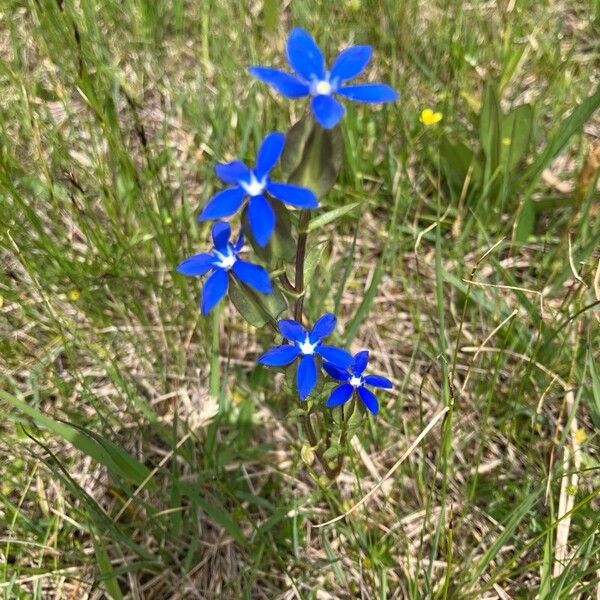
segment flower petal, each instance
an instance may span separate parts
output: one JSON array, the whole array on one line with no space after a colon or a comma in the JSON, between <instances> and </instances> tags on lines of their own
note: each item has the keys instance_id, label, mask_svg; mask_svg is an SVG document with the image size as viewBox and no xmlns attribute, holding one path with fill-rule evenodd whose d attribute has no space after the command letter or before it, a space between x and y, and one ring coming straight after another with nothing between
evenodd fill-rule
<instances>
[{"instance_id":1,"label":"flower petal","mask_svg":"<svg viewBox=\"0 0 600 600\"><path fill-rule=\"evenodd\" d=\"M325 403L325 406L330 408L338 406L348 401L351 397L354 389L352 385L346 383L338 386L333 389L329 397Z\"/></svg>"},{"instance_id":2,"label":"flower petal","mask_svg":"<svg viewBox=\"0 0 600 600\"><path fill-rule=\"evenodd\" d=\"M241 180L248 181L250 174L250 170L241 160L235 160L228 163L219 163L215 165L215 172L220 179L226 183L231 184L236 184Z\"/></svg>"},{"instance_id":3,"label":"flower petal","mask_svg":"<svg viewBox=\"0 0 600 600\"><path fill-rule=\"evenodd\" d=\"M269 274L267 270L260 266L249 262L238 259L233 265L232 269L234 273L240 280L259 292L266 294L272 294L272 286Z\"/></svg>"},{"instance_id":4,"label":"flower petal","mask_svg":"<svg viewBox=\"0 0 600 600\"><path fill-rule=\"evenodd\" d=\"M291 319L283 319L278 321L278 326L281 333L283 337L291 341L298 342L304 342L306 335L306 331L302 325L296 321Z\"/></svg>"},{"instance_id":5,"label":"flower petal","mask_svg":"<svg viewBox=\"0 0 600 600\"><path fill-rule=\"evenodd\" d=\"M264 365L277 367L278 366L285 366L291 363L299 354L298 346L285 344L270 349L256 360L257 362Z\"/></svg>"},{"instance_id":6,"label":"flower petal","mask_svg":"<svg viewBox=\"0 0 600 600\"><path fill-rule=\"evenodd\" d=\"M258 244L262 247L266 246L270 238L274 228L275 222L275 214L272 207L263 194L251 198L248 207L248 215L251 230Z\"/></svg>"},{"instance_id":7,"label":"flower petal","mask_svg":"<svg viewBox=\"0 0 600 600\"><path fill-rule=\"evenodd\" d=\"M289 98L299 98L309 94L309 85L290 74L274 68L269 67L253 66L248 69L249 73L260 80L268 84L283 95Z\"/></svg>"},{"instance_id":8,"label":"flower petal","mask_svg":"<svg viewBox=\"0 0 600 600\"><path fill-rule=\"evenodd\" d=\"M300 28L294 28L288 37L287 46L287 52L288 60L293 69L307 81L311 81L315 76L318 80L325 78L325 62L322 52L313 39L306 31Z\"/></svg>"},{"instance_id":9,"label":"flower petal","mask_svg":"<svg viewBox=\"0 0 600 600\"><path fill-rule=\"evenodd\" d=\"M331 313L324 313L314 324L310 332L310 338L311 343L315 343L322 338L326 337L334 331L337 321L337 319L335 315Z\"/></svg>"},{"instance_id":10,"label":"flower petal","mask_svg":"<svg viewBox=\"0 0 600 600\"><path fill-rule=\"evenodd\" d=\"M348 381L350 375L347 371L340 369L331 363L324 361L323 365L323 369L334 379L338 381Z\"/></svg>"},{"instance_id":11,"label":"flower petal","mask_svg":"<svg viewBox=\"0 0 600 600\"><path fill-rule=\"evenodd\" d=\"M304 355L301 359L299 363L296 376L296 380L299 397L303 400L307 398L314 388L317 381L317 372L315 363L312 355Z\"/></svg>"},{"instance_id":12,"label":"flower petal","mask_svg":"<svg viewBox=\"0 0 600 600\"><path fill-rule=\"evenodd\" d=\"M323 128L329 129L335 127L344 115L345 109L341 103L336 100L333 96L320 95L314 97L311 102L311 108L316 119Z\"/></svg>"},{"instance_id":13,"label":"flower petal","mask_svg":"<svg viewBox=\"0 0 600 600\"><path fill-rule=\"evenodd\" d=\"M285 142L285 134L278 132L270 132L263 140L257 154L256 165L254 171L256 178L260 180L271 171L279 159L283 150Z\"/></svg>"},{"instance_id":14,"label":"flower petal","mask_svg":"<svg viewBox=\"0 0 600 600\"><path fill-rule=\"evenodd\" d=\"M327 361L341 369L347 369L352 361L352 356L346 351L340 348L327 345L321 344L316 347L315 352L323 357Z\"/></svg>"},{"instance_id":15,"label":"flower petal","mask_svg":"<svg viewBox=\"0 0 600 600\"><path fill-rule=\"evenodd\" d=\"M226 271L222 269L216 269L207 279L202 290L201 309L203 315L207 315L212 309L226 294L228 287L228 276Z\"/></svg>"},{"instance_id":16,"label":"flower petal","mask_svg":"<svg viewBox=\"0 0 600 600\"><path fill-rule=\"evenodd\" d=\"M276 198L288 204L301 208L314 208L318 207L318 199L312 190L295 184L269 182L267 186L267 191Z\"/></svg>"},{"instance_id":17,"label":"flower petal","mask_svg":"<svg viewBox=\"0 0 600 600\"><path fill-rule=\"evenodd\" d=\"M201 276L207 273L213 266L216 259L212 254L206 253L200 253L187 258L178 265L177 270L180 274L191 276Z\"/></svg>"},{"instance_id":18,"label":"flower petal","mask_svg":"<svg viewBox=\"0 0 600 600\"><path fill-rule=\"evenodd\" d=\"M387 378L382 376L376 375L368 375L363 378L365 384L386 389L391 389L393 386L392 382Z\"/></svg>"},{"instance_id":19,"label":"flower petal","mask_svg":"<svg viewBox=\"0 0 600 600\"><path fill-rule=\"evenodd\" d=\"M218 221L213 225L212 230L212 237L215 249L220 250L218 251L226 250L229 240L231 232L231 228L229 223L222 221Z\"/></svg>"},{"instance_id":20,"label":"flower petal","mask_svg":"<svg viewBox=\"0 0 600 600\"><path fill-rule=\"evenodd\" d=\"M357 376L361 375L365 369L368 363L369 357L369 353L367 350L363 350L354 355L353 361L350 368L353 374Z\"/></svg>"},{"instance_id":21,"label":"flower petal","mask_svg":"<svg viewBox=\"0 0 600 600\"><path fill-rule=\"evenodd\" d=\"M340 87L337 91L337 93L352 100L369 103L376 103L389 102L397 100L399 95L396 91L387 84L375 83L364 83Z\"/></svg>"},{"instance_id":22,"label":"flower petal","mask_svg":"<svg viewBox=\"0 0 600 600\"><path fill-rule=\"evenodd\" d=\"M372 414L376 415L379 408L379 404L376 397L371 391L366 388L361 386L362 387L357 388L358 393L362 401L366 407Z\"/></svg>"},{"instance_id":23,"label":"flower petal","mask_svg":"<svg viewBox=\"0 0 600 600\"><path fill-rule=\"evenodd\" d=\"M344 81L355 77L363 71L370 59L373 51L372 47L367 45L356 45L345 49L338 54L333 63L330 72L330 80L337 78L342 81Z\"/></svg>"},{"instance_id":24,"label":"flower petal","mask_svg":"<svg viewBox=\"0 0 600 600\"><path fill-rule=\"evenodd\" d=\"M238 210L246 194L246 192L240 187L236 186L224 189L212 197L202 211L198 218L199 221L203 221L230 216Z\"/></svg>"}]
</instances>

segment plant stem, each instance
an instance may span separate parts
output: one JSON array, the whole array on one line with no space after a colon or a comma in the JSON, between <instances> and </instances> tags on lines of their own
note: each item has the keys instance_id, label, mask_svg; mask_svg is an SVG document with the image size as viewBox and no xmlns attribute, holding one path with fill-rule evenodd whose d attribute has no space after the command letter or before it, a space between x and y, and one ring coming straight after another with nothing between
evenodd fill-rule
<instances>
[{"instance_id":1,"label":"plant stem","mask_svg":"<svg viewBox=\"0 0 600 600\"><path fill-rule=\"evenodd\" d=\"M310 210L303 210L300 215L298 229L298 239L295 262L295 281L294 285L296 293L300 294L295 303L294 310L294 316L295 320L301 323L302 321L304 294L304 265L306 253L306 248L308 233L308 225L310 221Z\"/></svg>"}]
</instances>

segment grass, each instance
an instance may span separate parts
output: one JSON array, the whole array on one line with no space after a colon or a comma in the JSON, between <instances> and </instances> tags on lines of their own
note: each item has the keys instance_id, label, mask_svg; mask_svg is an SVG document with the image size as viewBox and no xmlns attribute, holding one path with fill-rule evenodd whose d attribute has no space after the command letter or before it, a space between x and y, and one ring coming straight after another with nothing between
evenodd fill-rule
<instances>
[{"instance_id":1,"label":"grass","mask_svg":"<svg viewBox=\"0 0 600 600\"><path fill-rule=\"evenodd\" d=\"M581 172L600 129L593 109L566 136L565 120L597 87L599 3L530 2L469 3L384 0L327 4L301 0L279 7L278 3L103 1L6 1L0 19L0 195L2 207L0 297L1 416L0 585L5 598L292 598L593 598L599 593L598 442L600 407L597 167L580 194ZM394 379L395 392L381 396L381 414L364 422L347 463L335 484L324 482L317 465L306 465L285 388L253 360L272 341L270 332L249 328L228 307L206 320L198 316L196 286L173 272L179 260L202 247L209 231L194 218L215 187L214 161L252 154L266 130L285 129L302 114L302 102L285 102L249 78L244 68L251 63L280 64L285 33L296 23L310 30L330 55L349 42L371 43L375 48L370 75L392 83L403 95L399 104L381 109L350 108L344 123L345 163L336 186L323 202L329 211L359 201L361 206L311 233L309 244L327 243L304 308L311 318L336 306L344 339L352 348L371 347L375 370ZM495 79L503 111L526 102L533 106L531 145L511 177L503 205L495 201L493 168L484 167L485 184L456 187L439 161L442 135L476 149L486 80ZM360 502L444 406L451 409L360 508L329 526L317 527ZM532 234L517 241L514 230L526 202L533 202ZM417 116L428 105L444 113L442 123L424 129Z\"/></svg>"}]
</instances>

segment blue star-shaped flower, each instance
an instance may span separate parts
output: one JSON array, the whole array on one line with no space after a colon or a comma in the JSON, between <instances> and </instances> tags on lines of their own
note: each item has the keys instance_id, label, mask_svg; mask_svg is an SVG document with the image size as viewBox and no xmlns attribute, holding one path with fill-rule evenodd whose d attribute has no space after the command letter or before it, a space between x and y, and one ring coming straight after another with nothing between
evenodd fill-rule
<instances>
[{"instance_id":1,"label":"blue star-shaped flower","mask_svg":"<svg viewBox=\"0 0 600 600\"><path fill-rule=\"evenodd\" d=\"M316 384L318 378L314 355L317 354L340 369L348 369L352 360L352 355L340 348L323 344L321 340L332 333L336 325L336 316L330 313L326 313L317 320L310 332L295 320L287 319L279 320L278 325L282 336L293 343L280 345L269 350L258 359L258 363L270 366L285 366L291 364L297 357L301 357L297 368L296 381L299 395L302 400L306 399Z\"/></svg>"},{"instance_id":2,"label":"blue star-shaped flower","mask_svg":"<svg viewBox=\"0 0 600 600\"><path fill-rule=\"evenodd\" d=\"M198 217L200 221L226 217L238 211L246 197L250 197L248 205L248 215L250 228L258 244L263 247L268 243L275 225L275 213L264 192L290 205L304 209L315 208L319 205L316 195L309 189L289 183L274 182L270 180L269 173L279 160L285 144L285 135L278 132L272 132L265 137L259 149L255 166L252 170L239 160L217 164L215 170L218 177L226 183L234 185L218 193L211 198Z\"/></svg>"},{"instance_id":3,"label":"blue star-shaped flower","mask_svg":"<svg viewBox=\"0 0 600 600\"><path fill-rule=\"evenodd\" d=\"M285 96L293 99L311 95L311 109L318 122L325 128L332 128L340 121L345 112L345 107L333 96L337 94L352 100L367 103L378 103L394 101L398 98L398 93L388 85L380 83L366 83L350 85L343 85L347 81L359 75L365 68L372 54L372 47L365 45L350 46L338 54L329 70L327 71L323 54L311 36L304 29L296 28L289 35L287 43L287 59L296 76L272 67L253 66L249 68L250 74L265 82Z\"/></svg>"},{"instance_id":4,"label":"blue star-shaped flower","mask_svg":"<svg viewBox=\"0 0 600 600\"><path fill-rule=\"evenodd\" d=\"M369 352L365 350L357 353L354 357L350 366L349 371L341 369L336 365L326 361L323 365L324 370L334 379L343 383L333 389L324 406L335 407L345 403L356 393L369 411L373 414L377 414L379 407L377 399L373 393L365 387L367 385L380 388L391 389L393 385L389 379L378 375L363 375L369 360Z\"/></svg>"},{"instance_id":5,"label":"blue star-shaped flower","mask_svg":"<svg viewBox=\"0 0 600 600\"><path fill-rule=\"evenodd\" d=\"M231 231L230 225L225 222L219 221L212 226L212 235L214 247L209 253L199 253L188 258L178 265L177 271L187 276L202 276L212 269L212 274L207 278L202 292L201 309L204 316L227 294L229 282L229 275L232 274L241 281L259 292L267 294L272 293L272 286L268 272L261 266L241 260L238 255L244 245L243 237L241 233L235 245L229 242Z\"/></svg>"}]
</instances>

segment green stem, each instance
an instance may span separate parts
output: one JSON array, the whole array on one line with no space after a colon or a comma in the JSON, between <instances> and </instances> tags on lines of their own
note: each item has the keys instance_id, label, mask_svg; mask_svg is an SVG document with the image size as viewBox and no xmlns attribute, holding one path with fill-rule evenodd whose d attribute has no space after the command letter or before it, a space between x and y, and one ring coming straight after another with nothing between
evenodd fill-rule
<instances>
[{"instance_id":1,"label":"green stem","mask_svg":"<svg viewBox=\"0 0 600 600\"><path fill-rule=\"evenodd\" d=\"M304 295L304 265L306 253L306 248L308 233L308 227L311 217L310 210L303 210L300 215L298 230L298 239L295 262L295 281L294 286L296 293L300 294L295 303L294 310L294 317L296 321L302 323Z\"/></svg>"}]
</instances>

